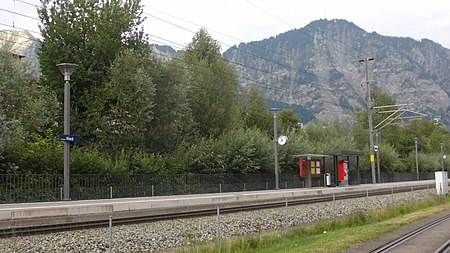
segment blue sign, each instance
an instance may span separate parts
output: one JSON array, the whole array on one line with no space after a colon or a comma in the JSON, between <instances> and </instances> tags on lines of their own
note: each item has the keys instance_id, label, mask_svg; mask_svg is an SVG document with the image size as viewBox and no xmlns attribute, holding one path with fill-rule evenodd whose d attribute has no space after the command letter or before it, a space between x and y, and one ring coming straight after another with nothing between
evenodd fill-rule
<instances>
[{"instance_id":1,"label":"blue sign","mask_svg":"<svg viewBox=\"0 0 450 253\"><path fill-rule=\"evenodd\" d=\"M58 140L61 141L77 143L80 141L80 136L78 135L71 135L59 134L58 136Z\"/></svg>"}]
</instances>

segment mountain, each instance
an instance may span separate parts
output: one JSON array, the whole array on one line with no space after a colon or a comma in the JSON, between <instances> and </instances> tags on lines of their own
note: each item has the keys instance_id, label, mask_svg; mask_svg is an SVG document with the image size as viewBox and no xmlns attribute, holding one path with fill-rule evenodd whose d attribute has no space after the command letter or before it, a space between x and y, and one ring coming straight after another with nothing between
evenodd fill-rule
<instances>
[{"instance_id":1,"label":"mountain","mask_svg":"<svg viewBox=\"0 0 450 253\"><path fill-rule=\"evenodd\" d=\"M165 59L170 58L178 55L183 53L185 51L181 50L176 50L169 46L165 45L163 45L151 44L150 47L152 49L156 56Z\"/></svg>"},{"instance_id":2,"label":"mountain","mask_svg":"<svg viewBox=\"0 0 450 253\"><path fill-rule=\"evenodd\" d=\"M369 84L379 86L383 91L397 100L397 104L412 104L411 109L431 115L440 115L445 122L450 123L450 50L428 39L419 41L409 38L383 36L375 32L369 33L350 22L343 20L317 20L300 29L295 29L264 40L238 44L224 52L224 57L235 64L243 87L253 84L260 86L267 99L272 102L285 107L294 106L310 119L312 114L315 118L327 119L340 118L353 115L355 111L365 108L366 102L365 67L359 60L371 56L375 60L368 63Z\"/></svg>"},{"instance_id":3,"label":"mountain","mask_svg":"<svg viewBox=\"0 0 450 253\"><path fill-rule=\"evenodd\" d=\"M0 50L8 51L20 57L24 57L23 60L28 64L28 68L31 74L36 77L40 75L39 63L37 55L37 52L40 47L41 43L39 40L30 33L25 31L0 30Z\"/></svg>"},{"instance_id":4,"label":"mountain","mask_svg":"<svg viewBox=\"0 0 450 253\"><path fill-rule=\"evenodd\" d=\"M376 85L397 100L397 104L412 104L411 109L429 115L439 115L446 125L450 125L450 50L428 39L416 40L409 38L384 36L375 32L369 33L352 23L344 20L317 20L302 28L293 30L259 41L239 44L228 49L223 55L229 61L235 64L242 88L246 89L251 83L260 86L270 106L277 107L290 108L299 115L304 122L314 119L354 118L354 112L364 109L366 104L365 67L359 60L371 56L375 60L368 63L368 73L371 86ZM41 43L28 32L8 31L4 30L0 32L0 50L7 50L19 55L25 56L25 60L30 63L30 70L35 76L39 75L37 51ZM152 50L161 58L170 58L183 52L167 46L151 45Z\"/></svg>"}]
</instances>

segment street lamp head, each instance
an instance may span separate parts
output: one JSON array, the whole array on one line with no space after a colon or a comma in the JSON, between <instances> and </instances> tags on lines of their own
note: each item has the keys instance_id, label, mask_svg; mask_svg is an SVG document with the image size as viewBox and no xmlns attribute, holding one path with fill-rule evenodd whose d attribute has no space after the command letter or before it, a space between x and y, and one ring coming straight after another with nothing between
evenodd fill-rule
<instances>
[{"instance_id":1,"label":"street lamp head","mask_svg":"<svg viewBox=\"0 0 450 253\"><path fill-rule=\"evenodd\" d=\"M275 120L277 117L278 112L282 111L281 110L281 108L269 108L269 111L273 113L274 117Z\"/></svg>"},{"instance_id":2,"label":"street lamp head","mask_svg":"<svg viewBox=\"0 0 450 253\"><path fill-rule=\"evenodd\" d=\"M420 139L416 137L412 139L415 141L416 142Z\"/></svg>"},{"instance_id":3,"label":"street lamp head","mask_svg":"<svg viewBox=\"0 0 450 253\"><path fill-rule=\"evenodd\" d=\"M64 81L70 81L70 77L74 71L75 69L78 65L70 63L61 63L56 65L61 72L64 76Z\"/></svg>"},{"instance_id":4,"label":"street lamp head","mask_svg":"<svg viewBox=\"0 0 450 253\"><path fill-rule=\"evenodd\" d=\"M358 61L361 62L367 62L365 61L369 62L367 61L372 61L375 59L371 57L369 58L365 58Z\"/></svg>"},{"instance_id":5,"label":"street lamp head","mask_svg":"<svg viewBox=\"0 0 450 253\"><path fill-rule=\"evenodd\" d=\"M269 108L269 111L273 112L277 112L281 111L281 108Z\"/></svg>"}]
</instances>

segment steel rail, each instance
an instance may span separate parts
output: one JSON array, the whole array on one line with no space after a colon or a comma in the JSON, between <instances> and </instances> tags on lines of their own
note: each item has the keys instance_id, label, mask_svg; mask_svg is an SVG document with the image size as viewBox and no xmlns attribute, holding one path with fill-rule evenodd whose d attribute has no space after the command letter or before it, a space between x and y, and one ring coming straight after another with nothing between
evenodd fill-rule
<instances>
[{"instance_id":1,"label":"steel rail","mask_svg":"<svg viewBox=\"0 0 450 253\"><path fill-rule=\"evenodd\" d=\"M285 207L287 202L289 206L301 205L317 203L328 202L335 200L341 200L364 197L386 195L416 190L429 189L426 184L421 186L409 187L399 187L386 190L365 191L361 192L350 193L328 194L323 196L317 197L298 199L288 199L284 201L279 199L275 202L242 206L226 207L220 208L220 213L234 213L246 211L252 211L273 208ZM57 224L49 224L29 226L19 227L0 228L0 238L13 237L18 236L66 231L80 229L101 227L105 227L109 226L109 220L104 219L100 220L96 220L76 222L69 222ZM174 219L216 215L217 209L209 209L186 211L174 213L160 214L143 216L120 218L113 219L114 225L121 225Z\"/></svg>"},{"instance_id":2,"label":"steel rail","mask_svg":"<svg viewBox=\"0 0 450 253\"><path fill-rule=\"evenodd\" d=\"M450 239L448 240L443 244L435 251L433 252L436 253L446 253L450 252Z\"/></svg>"},{"instance_id":3,"label":"steel rail","mask_svg":"<svg viewBox=\"0 0 450 253\"><path fill-rule=\"evenodd\" d=\"M415 230L407 234L388 243L370 252L373 253L379 253L388 252L392 249L398 246L411 239L420 234L425 232L430 229L440 224L449 220L450 218L450 214L446 215L447 216L442 217L422 226ZM440 251L435 251L438 252L448 252L444 250L449 247L450 241L450 240L440 247Z\"/></svg>"}]
</instances>

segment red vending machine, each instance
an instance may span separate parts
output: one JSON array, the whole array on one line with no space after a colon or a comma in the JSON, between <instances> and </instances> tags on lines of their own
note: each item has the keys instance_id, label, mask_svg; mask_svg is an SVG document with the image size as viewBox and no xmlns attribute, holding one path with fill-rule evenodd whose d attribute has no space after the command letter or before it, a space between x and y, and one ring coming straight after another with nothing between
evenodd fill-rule
<instances>
[{"instance_id":1,"label":"red vending machine","mask_svg":"<svg viewBox=\"0 0 450 253\"><path fill-rule=\"evenodd\" d=\"M340 186L343 186L348 185L348 160L342 160L338 162L338 181Z\"/></svg>"}]
</instances>

